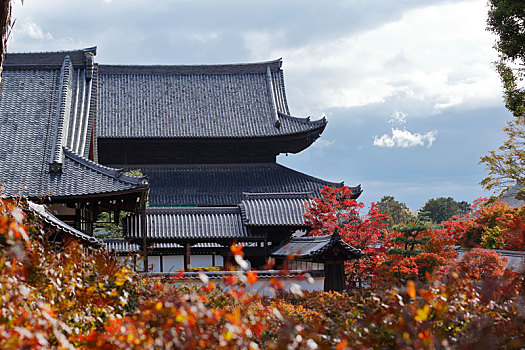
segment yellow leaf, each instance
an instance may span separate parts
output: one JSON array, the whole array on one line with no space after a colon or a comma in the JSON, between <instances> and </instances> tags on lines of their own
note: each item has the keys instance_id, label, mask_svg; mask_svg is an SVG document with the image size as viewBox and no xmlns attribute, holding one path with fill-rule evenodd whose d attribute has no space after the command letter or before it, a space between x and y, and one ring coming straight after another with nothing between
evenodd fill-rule
<instances>
[{"instance_id":1,"label":"yellow leaf","mask_svg":"<svg viewBox=\"0 0 525 350\"><path fill-rule=\"evenodd\" d=\"M430 313L430 307L427 305L425 305L422 309L418 309L416 312L416 316L414 318L416 321L421 322L427 320Z\"/></svg>"},{"instance_id":2,"label":"yellow leaf","mask_svg":"<svg viewBox=\"0 0 525 350\"><path fill-rule=\"evenodd\" d=\"M231 341L233 337L232 338L232 333L229 331L227 331L224 335L225 340L227 341Z\"/></svg>"}]
</instances>

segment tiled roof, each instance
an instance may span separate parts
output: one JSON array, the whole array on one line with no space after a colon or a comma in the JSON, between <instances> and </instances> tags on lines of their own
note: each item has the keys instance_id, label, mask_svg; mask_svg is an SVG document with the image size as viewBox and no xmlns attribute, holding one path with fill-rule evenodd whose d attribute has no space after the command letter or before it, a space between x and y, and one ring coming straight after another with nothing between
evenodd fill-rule
<instances>
[{"instance_id":1,"label":"tiled roof","mask_svg":"<svg viewBox=\"0 0 525 350\"><path fill-rule=\"evenodd\" d=\"M128 242L126 239L120 238L111 238L109 239L104 239L103 242L107 250L111 252L120 253L138 253L142 250L139 244L137 244ZM182 249L185 247L183 245L175 243L155 243L149 247L150 251L152 250L159 249L165 250L170 249ZM220 248L224 246L216 243L203 242L205 243L201 243L193 244L191 248Z\"/></svg>"},{"instance_id":2,"label":"tiled roof","mask_svg":"<svg viewBox=\"0 0 525 350\"><path fill-rule=\"evenodd\" d=\"M306 226L303 215L306 212L305 207L312 193L265 193L251 194L245 193L245 199L239 205L241 211L244 224L248 226Z\"/></svg>"},{"instance_id":3,"label":"tiled roof","mask_svg":"<svg viewBox=\"0 0 525 350\"><path fill-rule=\"evenodd\" d=\"M34 70L45 69L47 70L60 69L63 63L64 57L69 56L74 67L77 68L85 68L86 64L86 52L96 56L97 47L93 47L80 50L45 52L17 53L8 53L5 60L4 68L8 70L17 70L21 69L28 70Z\"/></svg>"},{"instance_id":4,"label":"tiled roof","mask_svg":"<svg viewBox=\"0 0 525 350\"><path fill-rule=\"evenodd\" d=\"M501 199L505 202L510 206L514 208L521 206L525 204L525 200L518 199L517 197L520 190L523 190L524 186L524 185L520 184L516 184L502 194Z\"/></svg>"},{"instance_id":5,"label":"tiled roof","mask_svg":"<svg viewBox=\"0 0 525 350\"><path fill-rule=\"evenodd\" d=\"M97 73L95 65L91 65L93 51L40 54L10 54L3 76L0 103L0 183L4 183L4 193L9 196L20 194L30 197L49 196L69 196L112 192L146 187L145 179L123 175L118 170L105 167L88 160L94 124ZM80 67L80 56L87 61Z\"/></svg>"},{"instance_id":6,"label":"tiled roof","mask_svg":"<svg viewBox=\"0 0 525 350\"><path fill-rule=\"evenodd\" d=\"M114 238L112 239L104 239L103 242L105 247L107 251L117 253L136 253L140 252L140 247L138 244L130 243L126 240L121 238Z\"/></svg>"},{"instance_id":7,"label":"tiled roof","mask_svg":"<svg viewBox=\"0 0 525 350\"><path fill-rule=\"evenodd\" d=\"M52 226L62 232L72 236L76 238L80 243L96 247L100 247L104 243L96 238L88 235L68 225L57 218L47 210L44 206L29 202L29 209L48 224Z\"/></svg>"},{"instance_id":8,"label":"tiled roof","mask_svg":"<svg viewBox=\"0 0 525 350\"><path fill-rule=\"evenodd\" d=\"M139 169L149 178L150 184L149 205L154 206L235 206L244 199L243 193L311 192L315 196L319 196L319 190L326 186L342 187L343 183L333 183L310 176L275 163L265 164L233 164L211 165L134 165L132 169ZM360 187L355 187L353 192L361 194Z\"/></svg>"},{"instance_id":9,"label":"tiled roof","mask_svg":"<svg viewBox=\"0 0 525 350\"><path fill-rule=\"evenodd\" d=\"M295 237L291 239L275 249L271 254L273 257L286 258L292 254L297 260L309 260L319 258L325 255L331 255L334 251L341 259L346 260L359 258L365 254L361 250L351 246L342 240L338 233L322 236L311 236Z\"/></svg>"},{"instance_id":10,"label":"tiled roof","mask_svg":"<svg viewBox=\"0 0 525 350\"><path fill-rule=\"evenodd\" d=\"M285 94L283 73L280 60L268 62L249 64L198 66L99 66L98 136L102 138L237 138L287 135L307 132L315 130L322 131L326 124L326 120L311 121L307 118L296 118L290 116Z\"/></svg>"},{"instance_id":11,"label":"tiled roof","mask_svg":"<svg viewBox=\"0 0 525 350\"><path fill-rule=\"evenodd\" d=\"M239 207L219 207L197 208L150 208L146 209L147 238L149 242L182 242L190 240L201 241L226 240L230 240L251 238L246 229L242 223L240 211ZM130 239L135 240L139 240L142 238L140 228L140 218L136 215L129 215L126 220L125 230Z\"/></svg>"}]
</instances>

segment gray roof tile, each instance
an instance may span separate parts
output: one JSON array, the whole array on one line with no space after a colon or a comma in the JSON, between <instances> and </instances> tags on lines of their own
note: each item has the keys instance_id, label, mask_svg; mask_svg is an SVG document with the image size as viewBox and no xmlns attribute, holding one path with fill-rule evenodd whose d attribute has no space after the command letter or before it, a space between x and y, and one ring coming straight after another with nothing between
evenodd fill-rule
<instances>
[{"instance_id":1,"label":"gray roof tile","mask_svg":"<svg viewBox=\"0 0 525 350\"><path fill-rule=\"evenodd\" d=\"M100 247L104 243L96 238L88 235L68 225L62 221L57 218L46 209L45 206L29 202L29 209L48 224L52 226L60 231L65 233L74 237L80 241L80 243L96 247Z\"/></svg>"},{"instance_id":2,"label":"gray roof tile","mask_svg":"<svg viewBox=\"0 0 525 350\"><path fill-rule=\"evenodd\" d=\"M286 99L281 61L277 61L249 64L200 66L99 66L98 137L105 138L233 138L287 135L325 129L326 120L311 121L307 118L290 117Z\"/></svg>"},{"instance_id":3,"label":"gray roof tile","mask_svg":"<svg viewBox=\"0 0 525 350\"><path fill-rule=\"evenodd\" d=\"M322 180L274 163L265 164L233 164L211 165L134 165L132 169L140 169L149 179L151 186L149 197L149 205L155 206L235 206L244 199L243 193L247 192L251 193L310 192L315 196L319 196L319 191L325 186L341 187L344 183L335 183ZM356 194L362 193L360 187L353 188Z\"/></svg>"},{"instance_id":4,"label":"gray roof tile","mask_svg":"<svg viewBox=\"0 0 525 350\"><path fill-rule=\"evenodd\" d=\"M105 246L108 251L122 254L123 253L141 253L141 248L139 244L131 243L125 239L121 238L112 238L110 239L104 239L103 242ZM170 251L174 253L174 254L181 253L180 250L184 249L183 245L175 243L154 243L148 248L150 254L155 252L155 250ZM216 243L205 242L203 243L197 243L192 245L191 248L222 248L225 246ZM195 254L195 250L193 250L191 254Z\"/></svg>"},{"instance_id":5,"label":"gray roof tile","mask_svg":"<svg viewBox=\"0 0 525 350\"><path fill-rule=\"evenodd\" d=\"M239 207L219 207L197 208L150 208L146 209L147 238L149 243L154 242L181 242L192 240L203 242L217 240L239 240L251 238L246 229L242 223L240 211ZM125 227L125 231L131 240L139 242L142 238L140 228L140 217L137 215L127 215Z\"/></svg>"},{"instance_id":6,"label":"gray roof tile","mask_svg":"<svg viewBox=\"0 0 525 350\"><path fill-rule=\"evenodd\" d=\"M102 166L88 160L91 138L93 132L96 90L96 68L91 79L86 79L86 67L75 68L75 60L85 56L83 51L62 53L35 54L45 62L39 62L33 54L14 55L3 75L3 86L0 96L0 183L4 184L3 192L8 196L21 194L32 198L42 196L67 196L113 192L146 187L144 179L120 175L120 171ZM54 66L61 54L60 66ZM50 164L58 164L59 168L51 168ZM15 65L21 60L23 65Z\"/></svg>"},{"instance_id":7,"label":"gray roof tile","mask_svg":"<svg viewBox=\"0 0 525 350\"><path fill-rule=\"evenodd\" d=\"M338 233L335 234L322 236L311 236L295 237L291 239L275 249L271 255L278 258L286 258L292 254L297 260L314 260L318 259L322 260L326 255L330 255L334 253L344 260L359 258L365 254L360 250L351 246L342 240Z\"/></svg>"},{"instance_id":8,"label":"gray roof tile","mask_svg":"<svg viewBox=\"0 0 525 350\"><path fill-rule=\"evenodd\" d=\"M93 47L80 50L59 51L51 52L9 53L6 56L6 60L4 66L5 70L18 70L22 69L24 70L59 69L63 63L64 57L69 56L74 67L77 68L84 68L85 66L86 54L96 55L97 47Z\"/></svg>"},{"instance_id":9,"label":"gray roof tile","mask_svg":"<svg viewBox=\"0 0 525 350\"><path fill-rule=\"evenodd\" d=\"M245 194L245 199L239 205L241 211L244 224L248 226L306 226L303 215L306 211L305 206L312 193L261 193L259 194Z\"/></svg>"},{"instance_id":10,"label":"gray roof tile","mask_svg":"<svg viewBox=\"0 0 525 350\"><path fill-rule=\"evenodd\" d=\"M519 191L523 190L524 186L524 185L520 184L516 184L510 188L502 194L501 199L505 202L510 206L514 208L521 206L525 204L525 201L517 198Z\"/></svg>"}]
</instances>

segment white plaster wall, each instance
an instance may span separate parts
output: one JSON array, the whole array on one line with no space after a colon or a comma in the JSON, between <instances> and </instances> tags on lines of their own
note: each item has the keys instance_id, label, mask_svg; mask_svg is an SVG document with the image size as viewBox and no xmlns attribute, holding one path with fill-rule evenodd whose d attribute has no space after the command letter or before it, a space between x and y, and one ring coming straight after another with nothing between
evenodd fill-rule
<instances>
[{"instance_id":1,"label":"white plaster wall","mask_svg":"<svg viewBox=\"0 0 525 350\"><path fill-rule=\"evenodd\" d=\"M181 255L165 255L167 256L163 256L163 267L164 271L162 272L173 272L177 271L184 270L184 257Z\"/></svg>"},{"instance_id":2,"label":"white plaster wall","mask_svg":"<svg viewBox=\"0 0 525 350\"><path fill-rule=\"evenodd\" d=\"M173 272L177 271L184 270L184 255L168 255L162 256L162 263L163 271L160 270L160 256L156 256L150 255L148 258L148 266L151 268L153 265L153 269L149 270L152 272ZM212 261L212 255L191 255L190 260L190 264L192 268L206 267L213 266ZM216 255L215 258L215 266L223 266L223 260L222 256Z\"/></svg>"},{"instance_id":3,"label":"white plaster wall","mask_svg":"<svg viewBox=\"0 0 525 350\"><path fill-rule=\"evenodd\" d=\"M158 256L148 256L148 270L152 272L162 272L160 268L160 257Z\"/></svg>"},{"instance_id":4,"label":"white plaster wall","mask_svg":"<svg viewBox=\"0 0 525 350\"><path fill-rule=\"evenodd\" d=\"M222 266L220 267L224 266L224 264L223 257L219 255L216 255L215 258L215 266Z\"/></svg>"},{"instance_id":5,"label":"white plaster wall","mask_svg":"<svg viewBox=\"0 0 525 350\"><path fill-rule=\"evenodd\" d=\"M205 267L212 266L212 256L210 255L192 255L190 258L190 263L192 268Z\"/></svg>"}]
</instances>

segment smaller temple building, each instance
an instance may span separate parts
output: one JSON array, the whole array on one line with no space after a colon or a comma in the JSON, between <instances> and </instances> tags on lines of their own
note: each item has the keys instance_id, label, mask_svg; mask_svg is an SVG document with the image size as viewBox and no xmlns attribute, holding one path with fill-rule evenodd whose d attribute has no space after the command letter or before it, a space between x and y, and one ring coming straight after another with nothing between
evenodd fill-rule
<instances>
[{"instance_id":1,"label":"smaller temple building","mask_svg":"<svg viewBox=\"0 0 525 350\"><path fill-rule=\"evenodd\" d=\"M96 47L83 50L45 53L9 54L4 66L0 99L0 195L8 197L24 197L36 203L47 205L48 209L33 209L49 223L60 227L62 231L82 240L93 235L94 224L99 213L125 211L140 213L145 210L147 194L149 189L147 178L126 175L124 170L107 167L97 163L96 124L96 115L98 76L98 68L94 61ZM65 229L64 223L72 229Z\"/></svg>"}]
</instances>

